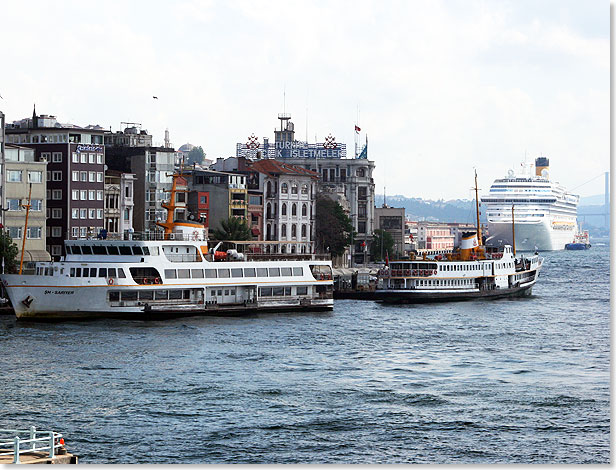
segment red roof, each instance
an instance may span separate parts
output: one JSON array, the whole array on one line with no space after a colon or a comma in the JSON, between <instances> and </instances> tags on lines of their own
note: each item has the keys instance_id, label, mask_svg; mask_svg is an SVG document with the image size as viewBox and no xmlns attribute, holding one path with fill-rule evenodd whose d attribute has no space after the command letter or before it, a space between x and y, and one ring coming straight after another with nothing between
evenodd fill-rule
<instances>
[{"instance_id":1,"label":"red roof","mask_svg":"<svg viewBox=\"0 0 616 470\"><path fill-rule=\"evenodd\" d=\"M285 175L308 176L313 178L317 178L320 176L316 172L297 166L272 159L262 159L251 163L250 168L254 170L271 176L274 175L287 174Z\"/></svg>"}]
</instances>

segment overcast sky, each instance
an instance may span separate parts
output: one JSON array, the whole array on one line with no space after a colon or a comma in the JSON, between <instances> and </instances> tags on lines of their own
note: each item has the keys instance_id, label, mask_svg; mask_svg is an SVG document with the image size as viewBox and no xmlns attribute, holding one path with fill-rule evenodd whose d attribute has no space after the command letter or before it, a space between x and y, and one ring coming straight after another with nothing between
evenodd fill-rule
<instances>
[{"instance_id":1,"label":"overcast sky","mask_svg":"<svg viewBox=\"0 0 616 470\"><path fill-rule=\"evenodd\" d=\"M10 122L30 115L35 101L37 112L56 115L60 121L81 125L98 124L118 131L121 121L140 122L160 143L168 126L175 148L187 142L204 147L209 158L234 156L236 142L245 142L251 134L272 139L278 112L291 112L298 139L321 142L330 132L352 154L356 119L369 140L369 158L375 161L377 193L397 194L434 199L469 198L476 167L482 189L522 161L542 155L550 158L551 176L571 189L593 179L575 191L583 196L603 193L602 172L609 170L609 1L360 1L268 1L111 2L3 2L0 24L4 58L0 80L0 106Z\"/></svg>"}]
</instances>

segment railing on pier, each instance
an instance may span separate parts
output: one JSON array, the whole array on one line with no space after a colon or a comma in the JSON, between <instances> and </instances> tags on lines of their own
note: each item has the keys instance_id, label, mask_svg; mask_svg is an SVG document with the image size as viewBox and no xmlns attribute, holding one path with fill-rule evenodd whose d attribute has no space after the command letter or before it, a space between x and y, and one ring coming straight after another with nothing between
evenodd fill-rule
<instances>
[{"instance_id":1,"label":"railing on pier","mask_svg":"<svg viewBox=\"0 0 616 470\"><path fill-rule=\"evenodd\" d=\"M38 431L34 426L27 430L22 430L0 429L0 456L13 455L13 464L20 464L20 455L35 452L49 451L49 458L54 458L56 454L56 449L64 447L63 443L62 434L51 431ZM5 438L7 435L13 438ZM42 435L42 437L37 437L37 435Z\"/></svg>"}]
</instances>

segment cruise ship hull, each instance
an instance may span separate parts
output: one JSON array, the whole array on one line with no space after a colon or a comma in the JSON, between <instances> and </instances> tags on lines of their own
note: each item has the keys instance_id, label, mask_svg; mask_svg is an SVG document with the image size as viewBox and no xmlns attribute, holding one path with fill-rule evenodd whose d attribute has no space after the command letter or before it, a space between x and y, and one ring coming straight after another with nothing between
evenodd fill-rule
<instances>
[{"instance_id":1,"label":"cruise ship hull","mask_svg":"<svg viewBox=\"0 0 616 470\"><path fill-rule=\"evenodd\" d=\"M558 229L553 229L548 221L535 223L519 222L515 222L515 247L516 251L545 251L560 250L564 249L566 244L571 242L574 237L575 225L565 225ZM488 222L489 239L488 244L499 245L506 244L513 245L513 240L511 223Z\"/></svg>"}]
</instances>

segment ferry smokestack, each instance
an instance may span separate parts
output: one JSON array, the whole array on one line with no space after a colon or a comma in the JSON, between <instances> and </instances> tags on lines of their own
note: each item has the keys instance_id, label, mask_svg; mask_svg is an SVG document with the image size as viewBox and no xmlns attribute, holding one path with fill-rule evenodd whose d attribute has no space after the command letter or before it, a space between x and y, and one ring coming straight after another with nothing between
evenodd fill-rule
<instances>
[{"instance_id":1,"label":"ferry smokestack","mask_svg":"<svg viewBox=\"0 0 616 470\"><path fill-rule=\"evenodd\" d=\"M549 175L549 159L545 157L538 157L535 161L536 172L536 176L542 176L547 178Z\"/></svg>"}]
</instances>

